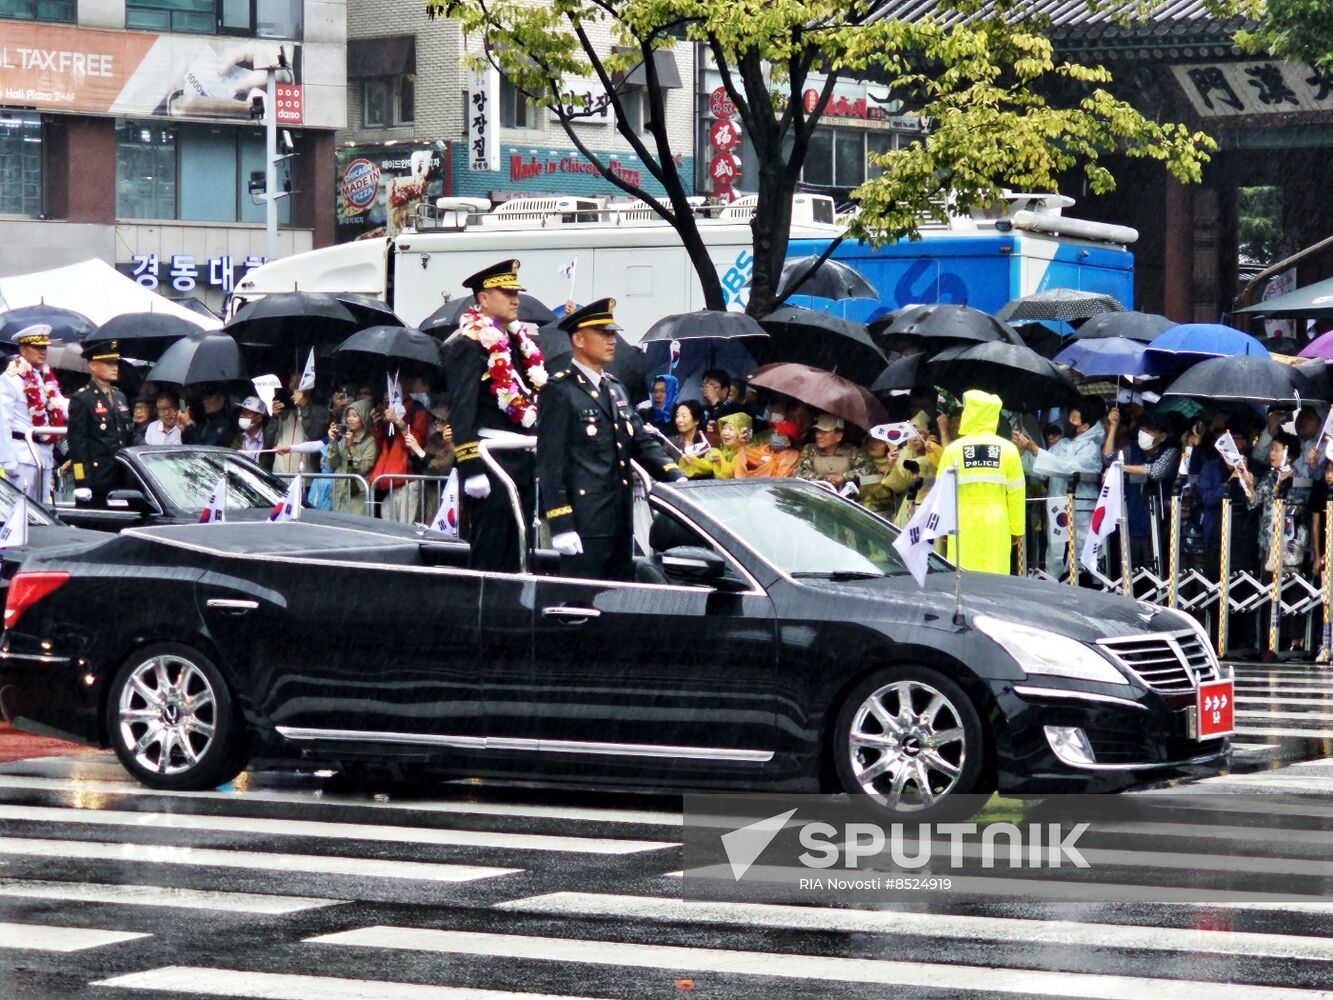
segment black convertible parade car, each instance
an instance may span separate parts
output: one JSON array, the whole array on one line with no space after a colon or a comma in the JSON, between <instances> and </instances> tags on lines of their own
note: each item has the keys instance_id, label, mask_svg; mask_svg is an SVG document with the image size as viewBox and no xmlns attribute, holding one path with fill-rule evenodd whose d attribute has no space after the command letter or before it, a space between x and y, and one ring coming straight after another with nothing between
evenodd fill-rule
<instances>
[{"instance_id":1,"label":"black convertible parade car","mask_svg":"<svg viewBox=\"0 0 1333 1000\"><path fill-rule=\"evenodd\" d=\"M800 480L743 480L654 484L648 498L652 523L633 583L561 578L554 554L536 549L523 573L468 570L466 545L421 531L308 522L145 526L28 557L9 589L0 654L0 708L14 726L113 749L130 774L155 789L204 789L226 781L246 767L409 767L442 774L662 788L757 788L867 793L894 811L938 810L961 793L1099 791L1220 770L1230 753L1226 736L1199 737L1198 685L1224 676L1205 636L1188 616L1115 596L1006 577L965 573L956 605L954 568L935 556L922 590L891 548L897 530L857 505Z\"/></svg>"}]
</instances>

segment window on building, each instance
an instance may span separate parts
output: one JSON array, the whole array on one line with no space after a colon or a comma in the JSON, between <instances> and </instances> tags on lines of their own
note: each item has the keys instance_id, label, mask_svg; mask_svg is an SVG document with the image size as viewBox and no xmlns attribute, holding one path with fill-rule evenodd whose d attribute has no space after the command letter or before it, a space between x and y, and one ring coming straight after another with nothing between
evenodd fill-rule
<instances>
[{"instance_id":1,"label":"window on building","mask_svg":"<svg viewBox=\"0 0 1333 1000\"><path fill-rule=\"evenodd\" d=\"M219 125L179 125L126 121L118 125L117 178L117 217L129 219L152 219L209 222L264 222L267 205L248 192L251 173L264 173L265 137L261 129ZM286 224L290 222L291 203L290 198L279 201L279 222ZM280 168L278 183L282 186L285 169Z\"/></svg>"},{"instance_id":2,"label":"window on building","mask_svg":"<svg viewBox=\"0 0 1333 1000\"><path fill-rule=\"evenodd\" d=\"M0 17L72 23L77 20L77 0L0 0Z\"/></svg>"},{"instance_id":3,"label":"window on building","mask_svg":"<svg viewBox=\"0 0 1333 1000\"><path fill-rule=\"evenodd\" d=\"M0 112L0 214L31 216L39 216L43 209L43 160L42 127L40 115Z\"/></svg>"},{"instance_id":4,"label":"window on building","mask_svg":"<svg viewBox=\"0 0 1333 1000\"><path fill-rule=\"evenodd\" d=\"M885 152L894 148L894 134L890 132L843 128L817 128L811 139L802 172L802 182L811 185L850 189L881 173L883 169L869 165L867 159L868 155Z\"/></svg>"},{"instance_id":5,"label":"window on building","mask_svg":"<svg viewBox=\"0 0 1333 1000\"><path fill-rule=\"evenodd\" d=\"M869 157L873 155L881 155L891 151L897 147L894 140L894 134L889 132L869 132L866 136L866 151L867 155L866 172L866 179L872 179L878 177L883 173L883 168L869 162Z\"/></svg>"},{"instance_id":6,"label":"window on building","mask_svg":"<svg viewBox=\"0 0 1333 1000\"><path fill-rule=\"evenodd\" d=\"M387 128L413 124L415 116L415 36L399 36L390 38L358 39L349 42L348 57L348 80L360 82L362 91L362 128Z\"/></svg>"},{"instance_id":7,"label":"window on building","mask_svg":"<svg viewBox=\"0 0 1333 1000\"><path fill-rule=\"evenodd\" d=\"M126 0L126 24L127 28L161 31L238 34L247 36L281 38L301 38L303 30L303 0Z\"/></svg>"},{"instance_id":8,"label":"window on building","mask_svg":"<svg viewBox=\"0 0 1333 1000\"><path fill-rule=\"evenodd\" d=\"M648 92L646 88L636 87L629 87L620 91L619 98L624 119L632 130L637 133L647 133L647 126L650 120Z\"/></svg>"},{"instance_id":9,"label":"window on building","mask_svg":"<svg viewBox=\"0 0 1333 1000\"><path fill-rule=\"evenodd\" d=\"M500 80L500 122L502 127L517 128L535 128L538 124L537 107L511 83L503 74Z\"/></svg>"}]
</instances>

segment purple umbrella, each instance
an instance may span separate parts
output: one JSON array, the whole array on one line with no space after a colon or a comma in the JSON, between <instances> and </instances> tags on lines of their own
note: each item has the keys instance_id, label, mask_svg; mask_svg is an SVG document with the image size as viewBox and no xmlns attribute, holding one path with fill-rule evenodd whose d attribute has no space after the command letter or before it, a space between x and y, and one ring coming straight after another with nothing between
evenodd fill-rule
<instances>
[{"instance_id":1,"label":"purple umbrella","mask_svg":"<svg viewBox=\"0 0 1333 1000\"><path fill-rule=\"evenodd\" d=\"M1309 343L1298 352L1298 357L1315 358L1326 360L1333 360L1333 331L1328 331Z\"/></svg>"}]
</instances>

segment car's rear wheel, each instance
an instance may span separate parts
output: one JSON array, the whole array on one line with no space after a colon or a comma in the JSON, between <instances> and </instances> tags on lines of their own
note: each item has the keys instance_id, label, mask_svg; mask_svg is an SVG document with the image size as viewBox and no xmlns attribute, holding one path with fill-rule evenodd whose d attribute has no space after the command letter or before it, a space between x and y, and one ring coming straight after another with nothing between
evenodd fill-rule
<instances>
[{"instance_id":1,"label":"car's rear wheel","mask_svg":"<svg viewBox=\"0 0 1333 1000\"><path fill-rule=\"evenodd\" d=\"M242 743L230 691L217 668L198 651L183 645L165 643L147 647L133 655L118 671L109 690L108 729L112 746L124 767L139 781L153 788L180 790L210 789L231 780L244 766Z\"/></svg>"},{"instance_id":2,"label":"car's rear wheel","mask_svg":"<svg viewBox=\"0 0 1333 1000\"><path fill-rule=\"evenodd\" d=\"M971 699L953 680L932 669L914 666L877 671L858 683L842 702L832 734L835 769L843 792L866 795L892 813L910 813L922 818L953 814L962 806L959 797L983 793L986 759L985 732Z\"/></svg>"}]
</instances>

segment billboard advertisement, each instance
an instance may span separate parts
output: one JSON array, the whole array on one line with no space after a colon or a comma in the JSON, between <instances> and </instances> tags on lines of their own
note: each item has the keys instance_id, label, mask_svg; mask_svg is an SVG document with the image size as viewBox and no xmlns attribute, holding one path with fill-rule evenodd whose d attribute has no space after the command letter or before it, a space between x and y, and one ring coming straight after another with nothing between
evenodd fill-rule
<instances>
[{"instance_id":1,"label":"billboard advertisement","mask_svg":"<svg viewBox=\"0 0 1333 1000\"><path fill-rule=\"evenodd\" d=\"M340 243L396 235L411 224L421 201L449 195L449 144L442 141L343 146L336 151L336 241Z\"/></svg>"},{"instance_id":2,"label":"billboard advertisement","mask_svg":"<svg viewBox=\"0 0 1333 1000\"><path fill-rule=\"evenodd\" d=\"M276 72L285 124L301 124L299 47L296 43L97 30L7 20L0 41L0 102L43 110L124 116L161 116L191 119L250 120L250 93L266 88L268 66L286 64Z\"/></svg>"}]
</instances>

